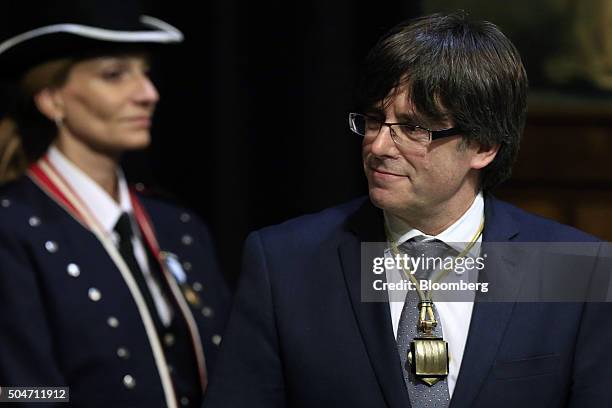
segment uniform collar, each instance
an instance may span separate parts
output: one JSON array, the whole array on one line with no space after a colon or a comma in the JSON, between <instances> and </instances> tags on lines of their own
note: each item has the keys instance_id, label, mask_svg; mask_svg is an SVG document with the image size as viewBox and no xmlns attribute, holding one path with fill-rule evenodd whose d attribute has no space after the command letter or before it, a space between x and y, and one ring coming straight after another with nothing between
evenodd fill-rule
<instances>
[{"instance_id":1,"label":"uniform collar","mask_svg":"<svg viewBox=\"0 0 612 408\"><path fill-rule=\"evenodd\" d=\"M393 240L399 245L414 237L420 236L424 236L429 239L436 239L441 241L459 251L461 251L465 245L473 239L479 228L484 214L484 200L482 192L479 192L471 205L465 213L456 221L442 232L434 236L426 234L419 230L410 226L399 218L385 211L385 222Z\"/></svg>"},{"instance_id":2,"label":"uniform collar","mask_svg":"<svg viewBox=\"0 0 612 408\"><path fill-rule=\"evenodd\" d=\"M123 212L132 213L132 206L126 180L124 175L120 168L117 168L119 200L119 204L102 188L91 178L80 169L53 145L51 145L47 153L48 159L58 170L74 191L76 191L81 199L107 233L112 233L115 225Z\"/></svg>"}]
</instances>

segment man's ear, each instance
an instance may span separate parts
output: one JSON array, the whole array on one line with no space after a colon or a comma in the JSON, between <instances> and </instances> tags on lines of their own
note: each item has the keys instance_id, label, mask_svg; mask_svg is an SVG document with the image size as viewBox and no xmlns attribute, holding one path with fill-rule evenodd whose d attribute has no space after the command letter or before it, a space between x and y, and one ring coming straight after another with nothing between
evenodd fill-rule
<instances>
[{"instance_id":1,"label":"man's ear","mask_svg":"<svg viewBox=\"0 0 612 408\"><path fill-rule=\"evenodd\" d=\"M499 151L500 145L496 144L491 146L486 146L478 144L479 145L474 146L475 151L472 157L471 163L471 167L478 170L483 168L490 164L494 159Z\"/></svg>"},{"instance_id":2,"label":"man's ear","mask_svg":"<svg viewBox=\"0 0 612 408\"><path fill-rule=\"evenodd\" d=\"M65 115L62 97L57 89L45 88L34 95L34 102L39 111L50 120L55 122L62 121Z\"/></svg>"}]
</instances>

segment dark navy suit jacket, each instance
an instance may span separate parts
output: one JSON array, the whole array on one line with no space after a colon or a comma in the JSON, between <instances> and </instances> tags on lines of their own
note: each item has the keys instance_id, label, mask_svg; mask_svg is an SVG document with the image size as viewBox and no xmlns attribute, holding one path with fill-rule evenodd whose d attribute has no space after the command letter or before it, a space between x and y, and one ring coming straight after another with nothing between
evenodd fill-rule
<instances>
[{"instance_id":1,"label":"dark navy suit jacket","mask_svg":"<svg viewBox=\"0 0 612 408\"><path fill-rule=\"evenodd\" d=\"M385 241L382 213L367 200L361 200L253 233L246 243L243 271L217 369L204 403L205 408L262 408L299 407L410 408L409 397L404 384L388 304L360 302L360 243ZM477 302L474 306L465 352L451 404L451 408L570 407L611 407L612 402L612 309L608 303L553 303ZM488 196L485 201L484 242L543 241L575 242L596 241L592 237L572 228L529 214ZM505 268L518 275L521 271L510 263Z\"/></svg>"},{"instance_id":2,"label":"dark navy suit jacket","mask_svg":"<svg viewBox=\"0 0 612 408\"><path fill-rule=\"evenodd\" d=\"M122 407L132 406L163 407L165 403L160 379L143 323L133 298L119 271L95 236L81 225L27 177L0 189L0 386L69 386L71 406ZM161 199L141 196L141 200L153 223L161 249L178 255L186 274L187 282L200 297L202 303L189 305L200 333L209 371L216 361L219 340L229 313L229 294L224 281L218 270L211 240L206 228L195 215ZM97 288L102 297L95 303L87 296L90 288ZM129 390L122 382L125 375L131 375L136 386ZM78 278L68 274L69 264L77 265L79 272ZM115 328L108 324L110 316L118 320ZM117 355L119 348L128 349L128 354ZM55 243L54 251L48 251L47 242Z\"/></svg>"}]
</instances>

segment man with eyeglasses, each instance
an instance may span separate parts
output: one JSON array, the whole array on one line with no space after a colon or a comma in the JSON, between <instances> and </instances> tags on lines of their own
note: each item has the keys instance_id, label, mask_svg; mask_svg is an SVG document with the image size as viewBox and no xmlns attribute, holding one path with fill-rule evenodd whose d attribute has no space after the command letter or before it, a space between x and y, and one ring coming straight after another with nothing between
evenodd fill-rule
<instances>
[{"instance_id":1,"label":"man with eyeglasses","mask_svg":"<svg viewBox=\"0 0 612 408\"><path fill-rule=\"evenodd\" d=\"M508 178L518 150L526 114L527 77L517 50L492 23L471 20L463 13L430 15L398 25L379 40L366 59L358 89L355 112L349 114L349 129L363 137L363 161L370 197L252 233L245 246L244 269L216 373L210 383L205 408L256 407L359 407L422 408L595 407L612 406L609 388L612 384L612 311L607 303L521 303L505 298L498 302L437 302L423 291L405 290L401 299L392 299L391 288L379 302L367 300L368 262L379 258L381 284L390 284L391 271L401 268L385 262L413 247L428 255L433 247L454 250L452 260L483 244L522 242L597 242L595 237L522 211L489 195L492 189ZM502 256L485 262L484 276L506 278L507 289L517 288L525 273L519 260ZM384 256L371 259L369 242L384 242ZM595 268L587 256L577 266ZM465 250L456 248L456 243L465 243Z\"/></svg>"}]
</instances>

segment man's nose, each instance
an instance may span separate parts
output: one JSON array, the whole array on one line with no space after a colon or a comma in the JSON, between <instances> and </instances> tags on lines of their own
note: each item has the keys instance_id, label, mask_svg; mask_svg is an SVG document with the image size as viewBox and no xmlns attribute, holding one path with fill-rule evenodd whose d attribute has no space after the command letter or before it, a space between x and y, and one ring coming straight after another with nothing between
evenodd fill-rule
<instances>
[{"instance_id":1,"label":"man's nose","mask_svg":"<svg viewBox=\"0 0 612 408\"><path fill-rule=\"evenodd\" d=\"M397 148L391 134L392 130L391 127L383 124L371 144L371 152L378 156L395 156L398 152Z\"/></svg>"}]
</instances>

